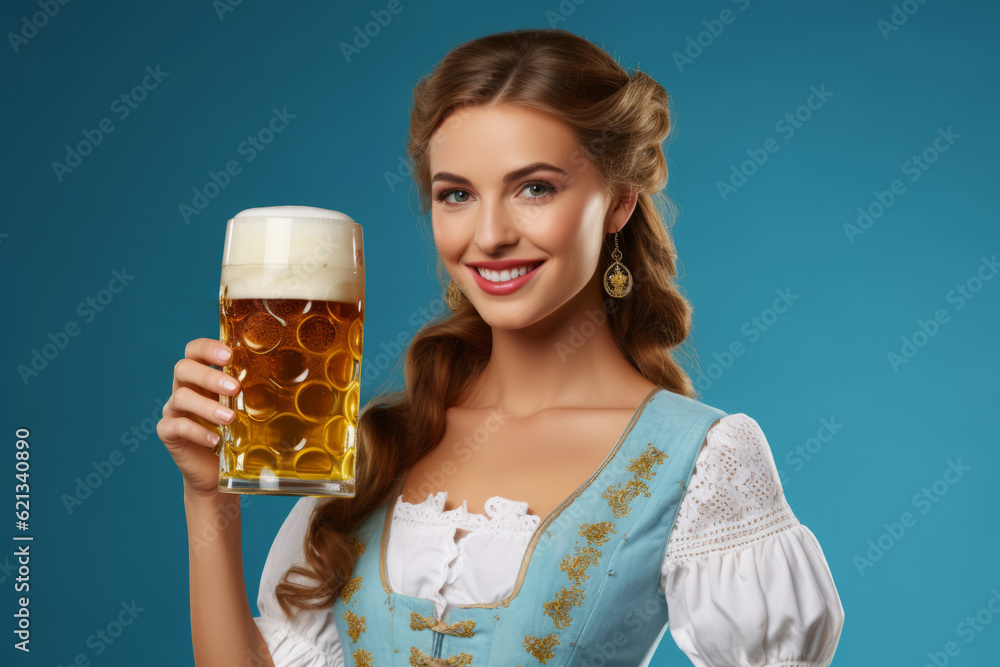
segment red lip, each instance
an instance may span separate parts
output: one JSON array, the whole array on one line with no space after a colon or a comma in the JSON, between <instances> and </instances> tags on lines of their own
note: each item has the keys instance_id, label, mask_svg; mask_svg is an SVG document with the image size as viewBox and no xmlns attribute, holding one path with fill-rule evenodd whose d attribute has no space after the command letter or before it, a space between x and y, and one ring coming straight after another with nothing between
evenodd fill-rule
<instances>
[{"instance_id":1,"label":"red lip","mask_svg":"<svg viewBox=\"0 0 1000 667\"><path fill-rule=\"evenodd\" d=\"M544 265L544 261L527 273L521 276L509 280L494 283L481 276L475 265L479 265L492 270L500 270L487 265L486 263L477 263L468 266L477 285L486 293L500 296L509 294L519 289L523 286L538 272L539 268ZM495 262L492 264L507 264L516 267L532 263L521 260L515 260L515 264L510 264L510 261L504 262Z\"/></svg>"}]
</instances>

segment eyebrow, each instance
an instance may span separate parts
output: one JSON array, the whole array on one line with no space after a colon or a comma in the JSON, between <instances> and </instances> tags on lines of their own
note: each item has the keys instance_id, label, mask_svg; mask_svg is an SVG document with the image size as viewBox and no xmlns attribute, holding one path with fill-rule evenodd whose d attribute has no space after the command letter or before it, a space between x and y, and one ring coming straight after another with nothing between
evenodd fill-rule
<instances>
[{"instance_id":1,"label":"eyebrow","mask_svg":"<svg viewBox=\"0 0 1000 667\"><path fill-rule=\"evenodd\" d=\"M556 166L542 162L537 162L510 172L503 177L504 184L506 184L519 179L539 170L552 170L565 176L569 176L568 172ZM431 183L441 180L452 181L464 185L472 185L468 179L458 175L447 172L438 172L431 179Z\"/></svg>"}]
</instances>

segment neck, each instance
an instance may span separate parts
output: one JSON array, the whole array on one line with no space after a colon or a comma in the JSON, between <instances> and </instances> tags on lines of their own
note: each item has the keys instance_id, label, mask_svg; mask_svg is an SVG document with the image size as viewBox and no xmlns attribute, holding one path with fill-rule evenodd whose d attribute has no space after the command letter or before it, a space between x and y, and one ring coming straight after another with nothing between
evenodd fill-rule
<instances>
[{"instance_id":1,"label":"neck","mask_svg":"<svg viewBox=\"0 0 1000 667\"><path fill-rule=\"evenodd\" d=\"M610 319L603 307L604 294L599 273L594 277L580 293L545 319L518 330L493 328L491 357L465 406L470 408L497 407L516 417L526 417L549 408L634 408L654 386L632 366L614 340Z\"/></svg>"}]
</instances>

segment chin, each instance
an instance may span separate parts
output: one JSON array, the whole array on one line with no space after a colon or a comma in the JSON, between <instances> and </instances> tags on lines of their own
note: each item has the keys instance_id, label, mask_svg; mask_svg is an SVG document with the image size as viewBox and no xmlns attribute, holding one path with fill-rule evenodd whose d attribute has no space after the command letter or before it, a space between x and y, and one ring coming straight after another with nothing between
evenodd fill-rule
<instances>
[{"instance_id":1,"label":"chin","mask_svg":"<svg viewBox=\"0 0 1000 667\"><path fill-rule=\"evenodd\" d=\"M528 316L524 308L520 308L512 304L510 307L506 307L498 308L494 306L481 309L477 307L477 310L485 322L492 328L506 330L518 330L529 326L534 323L536 318Z\"/></svg>"},{"instance_id":2,"label":"chin","mask_svg":"<svg viewBox=\"0 0 1000 667\"><path fill-rule=\"evenodd\" d=\"M542 326L546 329L553 325L552 319L557 311L534 308L530 309L514 307L510 313L500 314L495 314L491 317L484 317L484 319L493 329L514 331L528 329L533 327ZM548 320L544 325L539 324Z\"/></svg>"}]
</instances>

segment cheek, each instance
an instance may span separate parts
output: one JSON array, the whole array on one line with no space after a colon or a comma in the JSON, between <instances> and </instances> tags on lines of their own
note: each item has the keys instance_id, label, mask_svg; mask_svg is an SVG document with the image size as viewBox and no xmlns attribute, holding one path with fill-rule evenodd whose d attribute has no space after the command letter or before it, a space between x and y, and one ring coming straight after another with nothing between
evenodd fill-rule
<instances>
[{"instance_id":1,"label":"cheek","mask_svg":"<svg viewBox=\"0 0 1000 667\"><path fill-rule=\"evenodd\" d=\"M545 227L544 235L538 240L541 245L555 255L562 254L575 264L580 273L589 273L590 265L597 262L603 237L602 233L604 212L603 203L600 197L589 197L585 199L566 200L558 207L551 209L552 216Z\"/></svg>"},{"instance_id":2,"label":"cheek","mask_svg":"<svg viewBox=\"0 0 1000 667\"><path fill-rule=\"evenodd\" d=\"M455 230L449 230L446 225L435 222L432 216L432 230L434 243L439 253L446 260L454 261L459 253L461 252L462 242Z\"/></svg>"}]
</instances>

